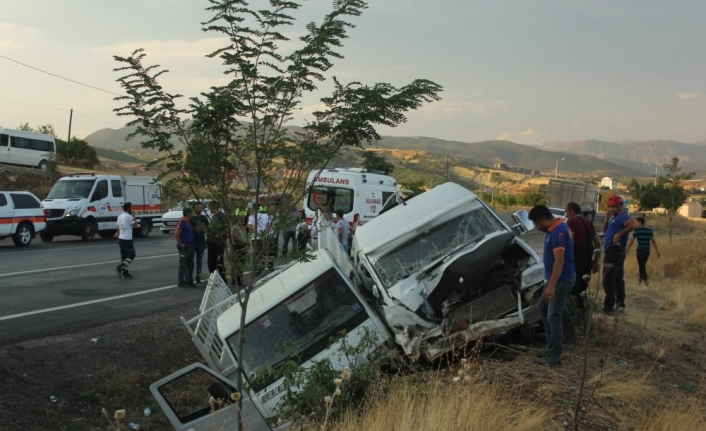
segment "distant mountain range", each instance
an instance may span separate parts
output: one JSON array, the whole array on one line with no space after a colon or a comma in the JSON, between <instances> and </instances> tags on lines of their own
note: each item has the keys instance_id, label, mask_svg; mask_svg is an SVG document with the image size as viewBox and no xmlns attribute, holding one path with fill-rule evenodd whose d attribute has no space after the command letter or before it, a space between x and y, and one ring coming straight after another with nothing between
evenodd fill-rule
<instances>
[{"instance_id":1,"label":"distant mountain range","mask_svg":"<svg viewBox=\"0 0 706 431\"><path fill-rule=\"evenodd\" d=\"M649 176L654 174L654 168L647 166L647 162L660 165L668 162L675 154L689 169L706 169L706 141L694 144L687 144L674 141L634 141L608 142L593 140L569 142L551 142L539 147L516 144L512 142L495 140L470 143L444 140L430 137L398 137L386 136L375 145L385 148L424 151L442 156L447 154L451 157L473 164L490 167L497 163L540 170L544 173L554 171L558 159L560 171L594 175L622 177L631 176ZM126 128L116 129L102 129L87 136L85 140L94 147L119 151L134 148L140 148L140 139L124 140L133 130ZM301 131L300 127L289 127L290 132Z\"/></svg>"},{"instance_id":2,"label":"distant mountain range","mask_svg":"<svg viewBox=\"0 0 706 431\"><path fill-rule=\"evenodd\" d=\"M539 147L545 150L568 152L596 157L614 162L638 169L640 165L652 164L660 166L669 162L671 158L675 156L679 157L681 163L685 168L701 170L706 169L706 140L702 140L692 144L684 143L671 140L651 140L643 141L625 140L617 142L610 142L595 140L584 140L569 142L550 142Z\"/></svg>"}]
</instances>

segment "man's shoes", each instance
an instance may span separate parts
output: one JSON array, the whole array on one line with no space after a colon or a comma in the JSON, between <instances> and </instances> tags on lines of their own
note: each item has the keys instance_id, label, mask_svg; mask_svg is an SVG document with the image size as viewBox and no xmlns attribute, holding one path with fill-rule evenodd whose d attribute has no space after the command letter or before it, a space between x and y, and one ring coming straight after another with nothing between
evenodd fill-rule
<instances>
[{"instance_id":1,"label":"man's shoes","mask_svg":"<svg viewBox=\"0 0 706 431\"><path fill-rule=\"evenodd\" d=\"M195 282L195 284L200 285L204 284L203 283L202 280L198 279L196 279Z\"/></svg>"},{"instance_id":2,"label":"man's shoes","mask_svg":"<svg viewBox=\"0 0 706 431\"><path fill-rule=\"evenodd\" d=\"M617 309L618 313L624 313L625 311L625 305L619 305Z\"/></svg>"},{"instance_id":3,"label":"man's shoes","mask_svg":"<svg viewBox=\"0 0 706 431\"><path fill-rule=\"evenodd\" d=\"M543 358L551 356L547 350L543 350L534 354L535 357L538 358Z\"/></svg>"},{"instance_id":4,"label":"man's shoes","mask_svg":"<svg viewBox=\"0 0 706 431\"><path fill-rule=\"evenodd\" d=\"M123 272L122 269L122 265L118 265L116 268L116 270L118 274L119 278L124 278Z\"/></svg>"},{"instance_id":5,"label":"man's shoes","mask_svg":"<svg viewBox=\"0 0 706 431\"><path fill-rule=\"evenodd\" d=\"M547 356L540 358L539 358L535 360L535 364L541 365L544 366L548 366L551 368L560 368L562 365L561 360L556 360L547 355Z\"/></svg>"},{"instance_id":6,"label":"man's shoes","mask_svg":"<svg viewBox=\"0 0 706 431\"><path fill-rule=\"evenodd\" d=\"M125 270L121 272L121 277L126 279L130 279L134 278L127 270Z\"/></svg>"},{"instance_id":7,"label":"man's shoes","mask_svg":"<svg viewBox=\"0 0 706 431\"><path fill-rule=\"evenodd\" d=\"M615 314L615 310L608 310L602 309L601 308L600 313L607 316L614 316Z\"/></svg>"}]
</instances>

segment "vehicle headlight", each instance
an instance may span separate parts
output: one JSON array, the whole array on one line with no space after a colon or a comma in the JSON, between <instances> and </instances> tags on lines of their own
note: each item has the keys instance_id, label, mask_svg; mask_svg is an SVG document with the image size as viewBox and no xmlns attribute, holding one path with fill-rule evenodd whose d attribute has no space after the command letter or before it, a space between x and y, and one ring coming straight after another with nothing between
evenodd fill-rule
<instances>
[{"instance_id":1,"label":"vehicle headlight","mask_svg":"<svg viewBox=\"0 0 706 431\"><path fill-rule=\"evenodd\" d=\"M65 215L66 217L77 216L81 210L81 207L79 206L74 206L76 207L72 207L67 210Z\"/></svg>"}]
</instances>

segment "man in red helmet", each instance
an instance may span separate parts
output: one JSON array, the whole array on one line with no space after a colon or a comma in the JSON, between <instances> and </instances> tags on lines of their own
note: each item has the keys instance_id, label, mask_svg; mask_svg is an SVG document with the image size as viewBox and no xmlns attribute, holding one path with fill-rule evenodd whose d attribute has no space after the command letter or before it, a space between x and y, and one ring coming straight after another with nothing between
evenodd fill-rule
<instances>
[{"instance_id":1,"label":"man in red helmet","mask_svg":"<svg viewBox=\"0 0 706 431\"><path fill-rule=\"evenodd\" d=\"M634 223L629 216L623 209L623 199L617 195L608 197L607 204L608 209L604 222L603 229L605 233L604 240L603 285L606 296L602 313L610 315L615 312L616 302L619 311L624 311L625 305L624 263L626 252L626 247L629 235L635 228Z\"/></svg>"}]
</instances>

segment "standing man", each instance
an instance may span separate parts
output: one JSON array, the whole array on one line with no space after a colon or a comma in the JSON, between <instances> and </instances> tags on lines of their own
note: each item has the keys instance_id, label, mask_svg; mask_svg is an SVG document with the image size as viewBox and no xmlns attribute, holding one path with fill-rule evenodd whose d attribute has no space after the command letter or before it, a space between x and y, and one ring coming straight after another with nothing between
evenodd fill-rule
<instances>
[{"instance_id":1,"label":"standing man","mask_svg":"<svg viewBox=\"0 0 706 431\"><path fill-rule=\"evenodd\" d=\"M209 206L212 215L208 238L208 269L211 274L218 270L220 276L225 280L227 279L224 262L224 254L227 241L227 236L229 231L225 215L220 210L220 204L216 201L210 201Z\"/></svg>"},{"instance_id":2,"label":"standing man","mask_svg":"<svg viewBox=\"0 0 706 431\"><path fill-rule=\"evenodd\" d=\"M647 286L649 286L648 277L646 270L646 264L650 254L650 243L654 248L658 258L661 257L656 241L655 241L652 229L645 226L645 217L636 217L637 227L635 228L627 246L626 254L629 254L630 249L636 238L638 243L636 251L639 270L639 277L638 284L643 283Z\"/></svg>"},{"instance_id":3,"label":"standing man","mask_svg":"<svg viewBox=\"0 0 706 431\"><path fill-rule=\"evenodd\" d=\"M298 212L296 204L292 204L289 215L291 219L290 219L283 237L283 242L282 257L286 259L288 252L288 245L291 239L292 247L292 252L297 249L297 218Z\"/></svg>"},{"instance_id":4,"label":"standing man","mask_svg":"<svg viewBox=\"0 0 706 431\"><path fill-rule=\"evenodd\" d=\"M268 269L273 269L274 265L274 262L278 255L279 230L280 220L280 214L278 214L278 206L275 202L268 204L268 229L267 227L268 235L268 248L266 253L268 264Z\"/></svg>"},{"instance_id":5,"label":"standing man","mask_svg":"<svg viewBox=\"0 0 706 431\"><path fill-rule=\"evenodd\" d=\"M614 313L617 301L618 311L624 311L625 303L624 261L629 233L633 231L635 227L633 222L629 216L623 209L623 199L617 195L613 195L608 198L607 203L608 210L604 221L603 230L605 232L604 241L603 282L603 287L606 295L604 303L604 308L600 311L604 314L610 315Z\"/></svg>"},{"instance_id":6,"label":"standing man","mask_svg":"<svg viewBox=\"0 0 706 431\"><path fill-rule=\"evenodd\" d=\"M565 209L567 220L566 222L572 234L572 238L574 249L574 264L576 272L576 281L572 293L576 298L577 304L582 311L584 306L581 295L588 287L588 282L582 278L586 275L597 272L600 257L601 243L599 238L596 233L592 222L582 216L580 206L575 202L569 202Z\"/></svg>"},{"instance_id":7,"label":"standing man","mask_svg":"<svg viewBox=\"0 0 706 431\"><path fill-rule=\"evenodd\" d=\"M123 213L118 217L117 222L118 243L120 251L121 261L116 268L119 278L134 278L128 271L128 267L136 257L132 233L133 228L137 228L137 224L132 214L131 206L131 202L125 202L123 206Z\"/></svg>"},{"instance_id":8,"label":"standing man","mask_svg":"<svg viewBox=\"0 0 706 431\"><path fill-rule=\"evenodd\" d=\"M349 223L344 219L344 215L343 210L339 209L336 212L337 217L336 228L336 235L342 245L344 249L347 254L349 253L349 247L348 243L350 227Z\"/></svg>"},{"instance_id":9,"label":"standing man","mask_svg":"<svg viewBox=\"0 0 706 431\"><path fill-rule=\"evenodd\" d=\"M179 257L178 282L177 287L195 287L192 276L194 272L194 240L191 222L193 211L190 207L183 208L183 217L179 222L175 231L175 235Z\"/></svg>"},{"instance_id":10,"label":"standing man","mask_svg":"<svg viewBox=\"0 0 706 431\"><path fill-rule=\"evenodd\" d=\"M252 255L253 260L257 260L257 266L256 275L260 274L262 270L259 266L259 260L263 258L262 254L263 252L263 236L265 233L270 222L269 217L267 213L258 211L258 208L254 207L253 206L252 213L249 217L247 226L248 230L251 234L252 250L253 250Z\"/></svg>"},{"instance_id":11,"label":"standing man","mask_svg":"<svg viewBox=\"0 0 706 431\"><path fill-rule=\"evenodd\" d=\"M206 234L209 224L208 218L202 213L204 207L199 203L194 204L194 215L191 220L191 225L194 237L194 252L196 261L195 266L195 284L202 284L201 276L202 270L203 258L206 248Z\"/></svg>"},{"instance_id":12,"label":"standing man","mask_svg":"<svg viewBox=\"0 0 706 431\"><path fill-rule=\"evenodd\" d=\"M538 305L546 335L548 348L546 352L542 352L536 363L553 367L561 367L561 359L563 347L563 333L562 318L568 297L575 283L575 273L573 249L569 227L559 219L555 218L546 206L539 205L532 208L528 214L529 218L539 230L546 233L543 250L543 258L545 270L545 286Z\"/></svg>"}]
</instances>

